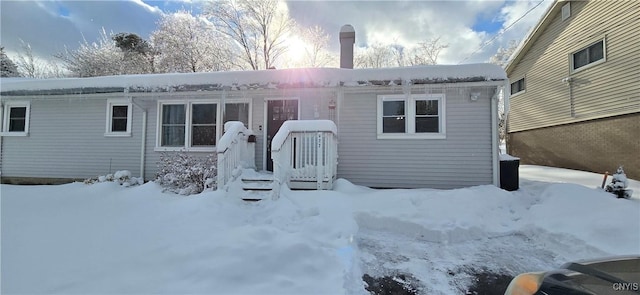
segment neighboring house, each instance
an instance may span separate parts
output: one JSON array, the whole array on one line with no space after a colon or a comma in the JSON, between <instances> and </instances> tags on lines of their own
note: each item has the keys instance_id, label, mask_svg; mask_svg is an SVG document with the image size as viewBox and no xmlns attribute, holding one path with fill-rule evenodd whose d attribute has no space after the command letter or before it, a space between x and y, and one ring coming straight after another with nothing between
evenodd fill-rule
<instances>
[{"instance_id":1,"label":"neighboring house","mask_svg":"<svg viewBox=\"0 0 640 295\"><path fill-rule=\"evenodd\" d=\"M621 164L630 178L640 179L640 1L556 1L524 41L506 68L511 85L510 111L508 121L507 149L510 154L521 158L521 163L570 168L601 173L614 171Z\"/></svg>"},{"instance_id":2,"label":"neighboring house","mask_svg":"<svg viewBox=\"0 0 640 295\"><path fill-rule=\"evenodd\" d=\"M144 75L44 80L1 79L2 126L0 170L3 182L46 182L93 177L125 169L148 180L155 179L158 161L163 152L185 151L199 156L218 152L218 182L227 182L240 161L259 170L292 169L276 175L292 178L322 170L330 175L323 188L330 187L336 177L344 178L356 184L384 188L450 188L499 183L497 119L497 94L508 82L503 69L492 64L455 65L381 69L295 69L231 72ZM341 32L343 67L352 66L354 33L350 26L345 26ZM287 120L323 120L316 122L283 125ZM228 121L241 121L249 130L238 123L230 124L223 134L222 125Z\"/></svg>"}]
</instances>

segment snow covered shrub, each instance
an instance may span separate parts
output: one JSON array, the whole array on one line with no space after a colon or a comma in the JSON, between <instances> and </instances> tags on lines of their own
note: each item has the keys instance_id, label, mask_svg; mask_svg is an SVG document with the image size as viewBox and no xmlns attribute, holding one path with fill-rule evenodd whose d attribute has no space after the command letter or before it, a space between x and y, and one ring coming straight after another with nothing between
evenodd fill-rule
<instances>
[{"instance_id":1,"label":"snow covered shrub","mask_svg":"<svg viewBox=\"0 0 640 295\"><path fill-rule=\"evenodd\" d=\"M632 191L627 189L628 184L628 180L621 165L617 170L612 176L612 180L610 184L606 186L605 191L615 194L619 198L630 198Z\"/></svg>"},{"instance_id":2,"label":"snow covered shrub","mask_svg":"<svg viewBox=\"0 0 640 295\"><path fill-rule=\"evenodd\" d=\"M182 151L173 153L163 153L158 164L158 171L156 180L165 190L184 195L196 194L208 189L215 189L216 185L216 158L213 153L208 156L203 158L197 158Z\"/></svg>"},{"instance_id":3,"label":"snow covered shrub","mask_svg":"<svg viewBox=\"0 0 640 295\"><path fill-rule=\"evenodd\" d=\"M126 170L120 170L122 171L117 171L113 174L103 175L96 178L91 178L84 181L85 184L93 184L97 182L116 182L121 185L126 187L138 185L144 183L144 180L140 178L132 177L130 171Z\"/></svg>"}]
</instances>

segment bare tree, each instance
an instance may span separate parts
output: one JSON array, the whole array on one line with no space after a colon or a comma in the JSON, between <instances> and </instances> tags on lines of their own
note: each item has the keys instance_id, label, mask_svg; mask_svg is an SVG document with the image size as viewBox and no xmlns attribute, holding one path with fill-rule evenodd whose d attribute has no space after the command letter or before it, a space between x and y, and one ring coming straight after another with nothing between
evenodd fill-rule
<instances>
[{"instance_id":1,"label":"bare tree","mask_svg":"<svg viewBox=\"0 0 640 295\"><path fill-rule=\"evenodd\" d=\"M448 48L448 44L442 44L440 41L440 36L432 39L428 39L418 43L416 47L411 50L410 56L408 60L408 64L413 66L418 65L433 65L437 64L437 60L442 49Z\"/></svg>"},{"instance_id":2,"label":"bare tree","mask_svg":"<svg viewBox=\"0 0 640 295\"><path fill-rule=\"evenodd\" d=\"M415 46L408 49L397 42L385 45L379 44L374 44L363 49L359 49L356 53L354 64L356 67L363 68L401 67L405 66L430 65L437 64L437 60L439 55L442 50L449 46L440 42L440 37L427 40L420 42Z\"/></svg>"},{"instance_id":3,"label":"bare tree","mask_svg":"<svg viewBox=\"0 0 640 295\"><path fill-rule=\"evenodd\" d=\"M217 32L212 24L202 17L194 16L185 10L166 15L158 22L158 28L152 34L151 38L158 55L157 65L160 72L192 72L228 70L234 67L234 56L229 48L227 40Z\"/></svg>"},{"instance_id":4,"label":"bare tree","mask_svg":"<svg viewBox=\"0 0 640 295\"><path fill-rule=\"evenodd\" d=\"M518 46L519 42L516 40L510 40L508 43L506 48L500 47L494 55L490 57L490 58L489 62L495 64L496 64L504 68L507 64L509 62L510 58L516 50Z\"/></svg>"},{"instance_id":5,"label":"bare tree","mask_svg":"<svg viewBox=\"0 0 640 295\"><path fill-rule=\"evenodd\" d=\"M510 40L508 43L506 48L500 47L494 55L490 57L489 62L500 66L504 68L508 63L511 57L518 47L519 43L517 40ZM506 122L507 118L504 101L504 91L507 91L507 89L503 89L500 93L499 97L498 106L498 121L499 135L500 141L504 141L506 137Z\"/></svg>"},{"instance_id":6,"label":"bare tree","mask_svg":"<svg viewBox=\"0 0 640 295\"><path fill-rule=\"evenodd\" d=\"M396 47L389 45L378 44L374 44L365 48L358 48L356 51L354 61L354 67L359 68L377 68L394 67L398 66L397 62L397 56L400 54L396 52Z\"/></svg>"},{"instance_id":7,"label":"bare tree","mask_svg":"<svg viewBox=\"0 0 640 295\"><path fill-rule=\"evenodd\" d=\"M20 40L21 44L21 50L18 54L17 62L16 63L20 71L24 77L35 78L41 76L41 71L39 67L36 63L36 61L30 44L26 43L22 40Z\"/></svg>"},{"instance_id":8,"label":"bare tree","mask_svg":"<svg viewBox=\"0 0 640 295\"><path fill-rule=\"evenodd\" d=\"M44 61L34 55L32 48L30 44L21 40L21 50L18 54L17 61L16 63L20 72L24 77L35 78L57 78L64 77L64 71L60 68L58 64L53 61Z\"/></svg>"},{"instance_id":9,"label":"bare tree","mask_svg":"<svg viewBox=\"0 0 640 295\"><path fill-rule=\"evenodd\" d=\"M76 76L83 77L87 77L124 74L122 67L122 51L116 46L114 41L109 37L103 28L98 42L89 43L86 39L78 48L72 51L65 47L65 52L53 55L62 61L67 69Z\"/></svg>"},{"instance_id":10,"label":"bare tree","mask_svg":"<svg viewBox=\"0 0 640 295\"><path fill-rule=\"evenodd\" d=\"M329 34L324 31L321 27L318 25L302 29L300 35L305 44L305 52L302 66L307 67L325 67L336 61L336 56L329 51Z\"/></svg>"},{"instance_id":11,"label":"bare tree","mask_svg":"<svg viewBox=\"0 0 640 295\"><path fill-rule=\"evenodd\" d=\"M295 23L288 14L285 3L280 0L263 0L259 1L245 0L224 0L220 1L211 1L204 7L205 15L217 26L218 30L232 40L240 51L239 55L249 68L256 70L271 68L277 60L286 50L284 43L286 37L294 27Z\"/></svg>"}]
</instances>

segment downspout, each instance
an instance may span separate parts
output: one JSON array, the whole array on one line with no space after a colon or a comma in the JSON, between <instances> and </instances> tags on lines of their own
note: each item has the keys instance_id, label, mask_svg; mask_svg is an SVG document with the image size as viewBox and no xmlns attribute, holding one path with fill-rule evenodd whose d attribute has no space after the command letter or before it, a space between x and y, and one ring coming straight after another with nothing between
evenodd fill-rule
<instances>
[{"instance_id":1,"label":"downspout","mask_svg":"<svg viewBox=\"0 0 640 295\"><path fill-rule=\"evenodd\" d=\"M140 176L143 181L144 181L145 171L145 164L146 146L146 142L147 120L147 110L135 102L134 102L132 98L130 98L132 104L142 110L142 123L141 140L140 163Z\"/></svg>"},{"instance_id":2,"label":"downspout","mask_svg":"<svg viewBox=\"0 0 640 295\"><path fill-rule=\"evenodd\" d=\"M491 111L491 137L492 145L491 143L492 157L492 166L493 174L492 172L493 183L495 186L500 187L499 178L499 154L498 156L499 146L498 127L497 120L498 106L497 102L499 90L499 87L496 87L496 91L497 90L491 98L491 105L490 103ZM505 100L507 96L505 92ZM505 102L506 105L506 99Z\"/></svg>"},{"instance_id":3,"label":"downspout","mask_svg":"<svg viewBox=\"0 0 640 295\"><path fill-rule=\"evenodd\" d=\"M0 136L0 183L1 183L3 167L4 167L3 148L3 144L2 140L3 136L1 134ZM3 130L4 126L4 105L0 99L0 132Z\"/></svg>"},{"instance_id":4,"label":"downspout","mask_svg":"<svg viewBox=\"0 0 640 295\"><path fill-rule=\"evenodd\" d=\"M509 80L506 80L502 88L503 102L504 106L503 115L505 122L505 145L506 143L506 136L508 136L508 118L510 110L510 99L511 89ZM499 172L499 157L498 160L493 164L497 165L496 170L496 175L494 180L500 187L499 181L500 177ZM494 143L499 143L499 138L496 140L494 140ZM498 112L497 106L494 108L496 113ZM497 131L497 122L495 130Z\"/></svg>"}]
</instances>

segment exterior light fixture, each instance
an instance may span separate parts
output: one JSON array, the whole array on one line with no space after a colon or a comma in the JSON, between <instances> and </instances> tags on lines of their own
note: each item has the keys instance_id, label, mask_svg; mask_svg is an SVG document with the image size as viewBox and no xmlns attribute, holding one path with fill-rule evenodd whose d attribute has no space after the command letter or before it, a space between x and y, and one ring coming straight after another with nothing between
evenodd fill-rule
<instances>
[{"instance_id":1,"label":"exterior light fixture","mask_svg":"<svg viewBox=\"0 0 640 295\"><path fill-rule=\"evenodd\" d=\"M474 92L470 94L470 97L471 101L476 101L480 98L481 94L480 92Z\"/></svg>"},{"instance_id":2,"label":"exterior light fixture","mask_svg":"<svg viewBox=\"0 0 640 295\"><path fill-rule=\"evenodd\" d=\"M332 99L331 101L330 99L328 106L329 110L335 110L336 108L336 102Z\"/></svg>"}]
</instances>

